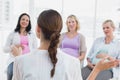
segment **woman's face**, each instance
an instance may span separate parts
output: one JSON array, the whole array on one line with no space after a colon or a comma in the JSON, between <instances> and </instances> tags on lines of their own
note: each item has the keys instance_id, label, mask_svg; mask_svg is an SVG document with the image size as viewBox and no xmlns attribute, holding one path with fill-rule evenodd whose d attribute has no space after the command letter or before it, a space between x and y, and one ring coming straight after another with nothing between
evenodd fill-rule
<instances>
[{"instance_id":1,"label":"woman's face","mask_svg":"<svg viewBox=\"0 0 120 80\"><path fill-rule=\"evenodd\" d=\"M29 17L27 15L23 15L20 20L20 24L22 28L26 28L29 24Z\"/></svg>"},{"instance_id":2,"label":"woman's face","mask_svg":"<svg viewBox=\"0 0 120 80\"><path fill-rule=\"evenodd\" d=\"M114 28L112 27L110 22L106 22L108 23L103 24L103 31L106 36L110 36L113 35Z\"/></svg>"},{"instance_id":3,"label":"woman's face","mask_svg":"<svg viewBox=\"0 0 120 80\"><path fill-rule=\"evenodd\" d=\"M74 18L68 18L67 22L67 26L70 32L71 31L76 31L77 26L76 28L76 26L77 24Z\"/></svg>"}]
</instances>

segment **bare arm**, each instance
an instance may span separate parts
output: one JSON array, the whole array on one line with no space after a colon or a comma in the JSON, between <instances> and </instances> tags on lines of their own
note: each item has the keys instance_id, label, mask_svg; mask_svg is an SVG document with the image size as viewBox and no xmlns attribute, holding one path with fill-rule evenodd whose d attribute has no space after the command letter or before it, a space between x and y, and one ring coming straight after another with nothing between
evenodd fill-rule
<instances>
[{"instance_id":1,"label":"bare arm","mask_svg":"<svg viewBox=\"0 0 120 80\"><path fill-rule=\"evenodd\" d=\"M108 57L108 60L113 61L111 60L115 60L113 57L105 53L101 53L99 54L95 57L100 58L104 58Z\"/></svg>"},{"instance_id":2,"label":"bare arm","mask_svg":"<svg viewBox=\"0 0 120 80\"><path fill-rule=\"evenodd\" d=\"M99 53L101 54L97 54L96 57L99 58L104 58L110 56L108 54L104 53Z\"/></svg>"},{"instance_id":3,"label":"bare arm","mask_svg":"<svg viewBox=\"0 0 120 80\"><path fill-rule=\"evenodd\" d=\"M14 56L18 56L22 54L22 47L18 47L13 45L11 48L13 50L11 51Z\"/></svg>"},{"instance_id":4,"label":"bare arm","mask_svg":"<svg viewBox=\"0 0 120 80\"><path fill-rule=\"evenodd\" d=\"M91 63L91 62L89 58L87 58L87 64L88 62L87 66L92 69L93 69L95 65Z\"/></svg>"},{"instance_id":5,"label":"bare arm","mask_svg":"<svg viewBox=\"0 0 120 80\"><path fill-rule=\"evenodd\" d=\"M118 60L108 61L110 62L105 62L106 59L102 59L102 60L98 62L89 76L87 80L95 80L99 72L102 72L100 71L105 70L116 66L120 63L119 62Z\"/></svg>"}]
</instances>

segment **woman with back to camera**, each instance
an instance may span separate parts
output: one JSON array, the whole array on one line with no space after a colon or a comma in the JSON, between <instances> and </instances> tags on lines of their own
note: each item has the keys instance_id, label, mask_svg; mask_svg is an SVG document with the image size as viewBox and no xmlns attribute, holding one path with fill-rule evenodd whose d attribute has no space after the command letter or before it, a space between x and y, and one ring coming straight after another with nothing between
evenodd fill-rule
<instances>
[{"instance_id":1,"label":"woman with back to camera","mask_svg":"<svg viewBox=\"0 0 120 80\"><path fill-rule=\"evenodd\" d=\"M80 64L79 60L73 57L63 53L60 49L57 49L57 48L59 41L60 34L62 27L62 19L60 15L57 11L53 10L49 9L51 10L46 10L41 13L38 18L37 23L36 32L37 36L40 40L40 44L38 48L38 49L35 50L30 53L32 54L29 54L21 56L16 57L14 64L13 80L82 80L81 73ZM102 67L97 66L96 67L94 72L98 72L104 69L106 69L112 67L118 63L117 61L112 61L108 63L101 62L98 64L102 64L103 66ZM96 77L93 77L93 73L94 74L93 72L88 79L88 80L92 80ZM106 67L105 64L111 64ZM18 52L19 54L19 51L15 51ZM104 68L101 68L103 67L104 66Z\"/></svg>"},{"instance_id":2,"label":"woman with back to camera","mask_svg":"<svg viewBox=\"0 0 120 80\"><path fill-rule=\"evenodd\" d=\"M83 67L83 63L85 56L87 50L86 45L85 37L80 33L78 33L78 31L80 27L79 22L76 16L74 15L69 15L67 18L66 22L67 28L68 31L64 33L63 32L61 36L60 40L61 38L60 42L60 46L59 46L62 51L70 55L79 59L81 63L81 67Z\"/></svg>"},{"instance_id":3,"label":"woman with back to camera","mask_svg":"<svg viewBox=\"0 0 120 80\"><path fill-rule=\"evenodd\" d=\"M7 76L7 80L11 80L12 79L13 69L13 62L15 57L20 55L29 53L30 51L36 48L37 48L37 43L36 43L37 41L35 36L31 30L31 25L30 16L26 13L22 13L19 17L19 19L16 27L14 31L9 34L5 45L4 48L4 52L6 53L10 53L10 57L8 61ZM18 48L20 52L20 54L17 54L16 51Z\"/></svg>"}]
</instances>

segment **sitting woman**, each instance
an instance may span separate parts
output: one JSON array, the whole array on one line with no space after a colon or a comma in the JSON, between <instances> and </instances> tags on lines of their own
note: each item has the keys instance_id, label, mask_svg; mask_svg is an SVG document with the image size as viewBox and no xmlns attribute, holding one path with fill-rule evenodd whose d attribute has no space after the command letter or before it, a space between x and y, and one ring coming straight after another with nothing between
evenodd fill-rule
<instances>
[{"instance_id":1,"label":"sitting woman","mask_svg":"<svg viewBox=\"0 0 120 80\"><path fill-rule=\"evenodd\" d=\"M36 33L40 43L38 49L33 50L35 51L30 52L31 54L24 55L16 57L15 62L14 60L13 80L82 80L81 74L80 63L78 59L70 56L66 54L65 54L59 49L57 49L59 41L59 38L62 27L62 20L61 16L57 11L53 10L44 10L39 16L37 22ZM101 60L96 66L91 74L88 78L87 80L95 80L96 77L99 72L106 69L110 68L118 64L118 61L116 60L108 62L104 62L104 60ZM18 53L19 53L19 51L15 51ZM35 66L32 66L33 65ZM99 66L100 65L102 66Z\"/></svg>"},{"instance_id":2,"label":"sitting woman","mask_svg":"<svg viewBox=\"0 0 120 80\"><path fill-rule=\"evenodd\" d=\"M115 35L114 37L113 33L115 29L115 27L112 21L113 20L106 20L103 24L103 31L105 35L105 37L101 37L95 40L91 49L88 55L87 59L88 65L86 67L82 68L82 74L83 80L87 80L86 79L89 75L93 69L94 67L102 58L109 57L106 61L114 60L116 57L117 59L119 52L120 54L119 49L120 44L119 42L116 38L115 40ZM113 77L113 73L112 69L107 69L109 70L105 70L100 73L99 74L96 79L97 80L108 80Z\"/></svg>"},{"instance_id":3,"label":"sitting woman","mask_svg":"<svg viewBox=\"0 0 120 80\"><path fill-rule=\"evenodd\" d=\"M78 31L80 27L79 22L76 16L74 15L70 15L69 17L68 15L66 22L67 28L67 32L63 33L62 34L60 40L60 46L59 46L61 50L67 54L79 59L81 63L81 67L83 67L83 64L86 53L87 50L86 45L85 37L80 33Z\"/></svg>"}]
</instances>

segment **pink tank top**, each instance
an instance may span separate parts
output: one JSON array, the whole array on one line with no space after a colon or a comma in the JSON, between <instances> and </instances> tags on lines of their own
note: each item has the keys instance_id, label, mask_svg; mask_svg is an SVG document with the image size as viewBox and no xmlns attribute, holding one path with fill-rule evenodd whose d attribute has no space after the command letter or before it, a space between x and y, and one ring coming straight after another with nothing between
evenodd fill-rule
<instances>
[{"instance_id":1,"label":"pink tank top","mask_svg":"<svg viewBox=\"0 0 120 80\"><path fill-rule=\"evenodd\" d=\"M24 48L22 52L22 54L26 54L26 53L30 52L29 45L28 41L29 43L28 38L28 36L26 36L20 35L20 42L21 44Z\"/></svg>"}]
</instances>

